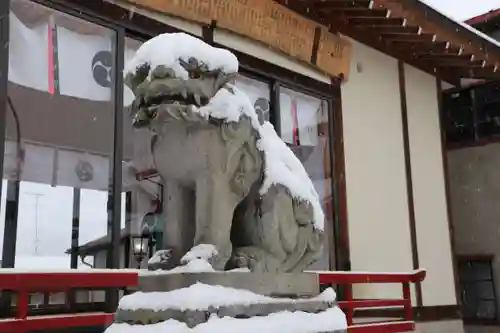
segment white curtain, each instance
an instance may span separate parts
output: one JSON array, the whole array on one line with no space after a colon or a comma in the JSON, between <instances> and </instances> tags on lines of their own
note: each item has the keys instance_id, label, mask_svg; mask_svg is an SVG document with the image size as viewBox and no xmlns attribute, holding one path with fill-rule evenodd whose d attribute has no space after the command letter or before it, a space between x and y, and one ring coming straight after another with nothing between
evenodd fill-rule
<instances>
[{"instance_id":1,"label":"white curtain","mask_svg":"<svg viewBox=\"0 0 500 333\"><path fill-rule=\"evenodd\" d=\"M298 133L299 142L301 146L318 146L318 125L321 120L324 109L324 104L321 99L295 92L288 89L282 89L280 96L280 125L282 138L285 142L295 144L294 139L294 133Z\"/></svg>"},{"instance_id":2,"label":"white curtain","mask_svg":"<svg viewBox=\"0 0 500 333\"><path fill-rule=\"evenodd\" d=\"M49 91L49 72L48 31L49 27L48 23L44 23L31 28L26 27L12 12L9 16L10 21L9 58L9 81L19 85L43 91Z\"/></svg>"}]
</instances>

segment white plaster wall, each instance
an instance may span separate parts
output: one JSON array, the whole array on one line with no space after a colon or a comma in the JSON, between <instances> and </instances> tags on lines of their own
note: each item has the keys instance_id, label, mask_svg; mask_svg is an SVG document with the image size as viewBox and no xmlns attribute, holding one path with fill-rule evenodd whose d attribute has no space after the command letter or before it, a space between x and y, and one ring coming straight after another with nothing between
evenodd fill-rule
<instances>
[{"instance_id":1,"label":"white plaster wall","mask_svg":"<svg viewBox=\"0 0 500 333\"><path fill-rule=\"evenodd\" d=\"M417 234L417 245L420 267L427 268L427 275L422 285L422 297L424 306L448 305L457 304L456 298L451 245L448 220L442 154L436 79L432 76L406 64L405 69L409 140L411 161L416 230Z\"/></svg>"},{"instance_id":2,"label":"white plaster wall","mask_svg":"<svg viewBox=\"0 0 500 333\"><path fill-rule=\"evenodd\" d=\"M343 125L346 175L347 201L352 270L369 271L409 271L413 270L409 226L400 98L397 60L359 43L353 41L353 55L349 79L342 87ZM383 297L401 297L401 285L364 285L355 287L355 296L372 298Z\"/></svg>"},{"instance_id":3,"label":"white plaster wall","mask_svg":"<svg viewBox=\"0 0 500 333\"><path fill-rule=\"evenodd\" d=\"M215 29L214 34L214 41L217 43L260 59L289 70L328 84L330 84L331 80L328 76L310 66L301 63L271 49L263 44L248 38L242 37L228 31L220 29Z\"/></svg>"},{"instance_id":4,"label":"white plaster wall","mask_svg":"<svg viewBox=\"0 0 500 333\"><path fill-rule=\"evenodd\" d=\"M202 29L201 25L179 18L175 17L162 13L140 8L123 0L104 0L107 2L112 3L125 9L129 10L131 16L136 13L144 16L164 24L171 26L188 33L201 37L202 35Z\"/></svg>"}]
</instances>

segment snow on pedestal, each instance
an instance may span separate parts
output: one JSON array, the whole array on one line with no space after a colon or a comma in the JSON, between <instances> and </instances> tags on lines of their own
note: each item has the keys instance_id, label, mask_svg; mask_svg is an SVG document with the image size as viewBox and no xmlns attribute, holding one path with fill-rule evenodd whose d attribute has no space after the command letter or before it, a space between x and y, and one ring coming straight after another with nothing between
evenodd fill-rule
<instances>
[{"instance_id":1,"label":"snow on pedestal","mask_svg":"<svg viewBox=\"0 0 500 333\"><path fill-rule=\"evenodd\" d=\"M335 293L332 288L326 290L318 296L306 300L300 299L274 298L260 295L247 291L198 283L189 287L167 292L137 293L123 297L120 302L117 318L120 318L120 311L140 311L144 313L146 309L150 311L158 312L175 310L184 312L191 311L198 311L210 317L204 322L191 327L187 323L174 319L169 319L158 323L146 325L122 323L115 323L107 329L105 333L145 333L152 332L185 333L195 332L200 333L236 333L256 333L303 333L344 331L347 326L345 315L338 307L333 306L316 313L311 313L300 311L281 311L268 314L264 316L254 316L249 318L219 317L217 312L221 308L276 304L295 304L303 302L335 302Z\"/></svg>"},{"instance_id":2,"label":"snow on pedestal","mask_svg":"<svg viewBox=\"0 0 500 333\"><path fill-rule=\"evenodd\" d=\"M252 333L304 333L327 332L344 332L347 326L345 315L336 305L336 293L331 287L314 297L293 298L265 296L248 290L202 283L198 282L183 288L167 291L136 292L121 298L115 318L115 322L107 329L105 333L144 333L155 332L178 333L225 333L245 332ZM162 274L179 274L208 272L217 274L207 260L214 248L208 244L203 244L192 249L184 258L185 265L169 270L147 271L141 272L142 276ZM228 272L224 274L253 274L251 273L235 273Z\"/></svg>"}]
</instances>

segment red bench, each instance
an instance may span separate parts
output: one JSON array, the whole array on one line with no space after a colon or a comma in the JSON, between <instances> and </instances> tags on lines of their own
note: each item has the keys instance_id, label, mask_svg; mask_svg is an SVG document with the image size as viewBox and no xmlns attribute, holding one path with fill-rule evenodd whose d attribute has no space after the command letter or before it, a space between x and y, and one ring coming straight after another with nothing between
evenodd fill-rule
<instances>
[{"instance_id":1,"label":"red bench","mask_svg":"<svg viewBox=\"0 0 500 333\"><path fill-rule=\"evenodd\" d=\"M423 281L426 275L426 270L419 270L409 273L371 273L349 272L318 272L320 284L334 284L346 286L345 291L345 301L338 301L338 306L345 312L348 326L348 333L385 333L410 332L415 330L415 324L413 320L413 316L410 284ZM394 283L399 283L402 287L402 299L353 299L352 292L352 284L379 284ZM367 322L354 324L354 313L356 309L379 308L387 308L389 307L401 307L404 309L402 318L391 321Z\"/></svg>"},{"instance_id":2,"label":"red bench","mask_svg":"<svg viewBox=\"0 0 500 333\"><path fill-rule=\"evenodd\" d=\"M68 292L75 289L94 289L136 287L138 283L138 272L123 270L100 270L52 272L23 272L7 269L0 269L0 290L11 291L17 294L17 312L15 318L0 320L0 332L11 333L23 333L36 330L49 330L75 327L108 326L112 323L114 314L102 312L92 313L76 313L33 316L28 315L29 294L36 292ZM346 285L346 300L337 302L339 306L346 314L349 333L385 333L408 332L415 330L415 324L413 320L410 284L420 282L425 278L426 272L422 270L409 273L369 273L347 272L317 272L320 284ZM351 288L353 284L365 284L368 283L401 283L403 299L353 299ZM398 320L363 323L354 323L354 311L358 309L392 307L400 307L404 308L404 317Z\"/></svg>"},{"instance_id":3,"label":"red bench","mask_svg":"<svg viewBox=\"0 0 500 333\"><path fill-rule=\"evenodd\" d=\"M75 327L108 326L113 322L114 313L99 312L95 313L76 313L34 316L28 316L29 294L35 292L45 292L49 293L62 292L68 292L77 288L86 289L121 288L138 286L138 273L133 271L107 270L72 271L58 272L23 272L7 269L0 269L0 290L14 292L17 296L17 312L15 318L0 320L0 332L19 333L38 330L48 330Z\"/></svg>"}]
</instances>

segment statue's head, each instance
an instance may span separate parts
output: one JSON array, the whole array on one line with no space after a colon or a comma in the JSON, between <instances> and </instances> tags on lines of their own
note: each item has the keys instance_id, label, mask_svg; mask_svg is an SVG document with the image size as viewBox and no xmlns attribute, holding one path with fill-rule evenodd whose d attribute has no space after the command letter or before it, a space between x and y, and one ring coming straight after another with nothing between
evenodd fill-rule
<instances>
[{"instance_id":1,"label":"statue's head","mask_svg":"<svg viewBox=\"0 0 500 333\"><path fill-rule=\"evenodd\" d=\"M186 114L188 109L204 107L216 94L223 87L237 75L238 69L238 62L235 56L226 50L213 47L196 38L183 33L163 34L149 40L140 47L133 58L127 66L125 73L125 82L135 95L135 99L131 109L134 127L148 126L156 116L160 107L174 114Z\"/></svg>"}]
</instances>

